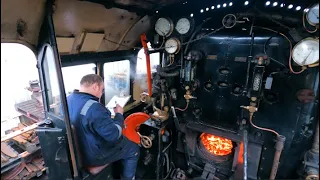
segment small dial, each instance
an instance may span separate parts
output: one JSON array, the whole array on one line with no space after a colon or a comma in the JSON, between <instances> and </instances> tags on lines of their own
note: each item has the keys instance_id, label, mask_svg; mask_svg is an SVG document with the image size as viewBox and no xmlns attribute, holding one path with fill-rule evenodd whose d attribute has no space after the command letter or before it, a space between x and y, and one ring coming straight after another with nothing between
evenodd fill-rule
<instances>
[{"instance_id":1,"label":"small dial","mask_svg":"<svg viewBox=\"0 0 320 180\"><path fill-rule=\"evenodd\" d=\"M315 25L319 24L319 4L315 4L317 5L312 6L307 13L307 16L306 16L309 23L310 24L315 26Z\"/></svg>"},{"instance_id":2,"label":"small dial","mask_svg":"<svg viewBox=\"0 0 320 180\"><path fill-rule=\"evenodd\" d=\"M190 31L191 27L191 23L189 19L187 18L182 18L178 20L176 24L176 27L175 28L178 33L182 35L184 35L188 33Z\"/></svg>"},{"instance_id":3,"label":"small dial","mask_svg":"<svg viewBox=\"0 0 320 180\"><path fill-rule=\"evenodd\" d=\"M292 57L294 61L298 64L302 66L309 65L313 64L319 61L319 40L311 38L306 38L298 43L294 48L292 53Z\"/></svg>"},{"instance_id":4,"label":"small dial","mask_svg":"<svg viewBox=\"0 0 320 180\"><path fill-rule=\"evenodd\" d=\"M160 18L156 21L155 26L155 31L161 36L166 36L166 37L170 36L173 30L173 24L171 20L166 18Z\"/></svg>"},{"instance_id":5,"label":"small dial","mask_svg":"<svg viewBox=\"0 0 320 180\"><path fill-rule=\"evenodd\" d=\"M180 48L180 41L178 39L174 38L172 38L168 39L165 43L165 50L170 54L175 54L179 52Z\"/></svg>"}]
</instances>

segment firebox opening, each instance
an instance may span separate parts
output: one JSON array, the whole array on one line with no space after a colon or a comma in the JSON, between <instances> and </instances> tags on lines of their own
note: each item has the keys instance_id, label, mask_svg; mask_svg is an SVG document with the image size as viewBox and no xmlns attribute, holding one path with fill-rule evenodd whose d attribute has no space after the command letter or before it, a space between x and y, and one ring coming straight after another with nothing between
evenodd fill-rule
<instances>
[{"instance_id":1,"label":"firebox opening","mask_svg":"<svg viewBox=\"0 0 320 180\"><path fill-rule=\"evenodd\" d=\"M233 150L233 144L231 140L226 138L221 137L214 135L206 133L202 133L200 136L200 142L207 151L211 154L215 156L226 156L231 154Z\"/></svg>"}]
</instances>

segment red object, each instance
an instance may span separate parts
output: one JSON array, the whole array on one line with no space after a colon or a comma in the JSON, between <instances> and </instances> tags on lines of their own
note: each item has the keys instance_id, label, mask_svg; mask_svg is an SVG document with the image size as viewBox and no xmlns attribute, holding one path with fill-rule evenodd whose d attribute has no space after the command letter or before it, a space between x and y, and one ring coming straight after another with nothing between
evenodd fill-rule
<instances>
[{"instance_id":1,"label":"red object","mask_svg":"<svg viewBox=\"0 0 320 180\"><path fill-rule=\"evenodd\" d=\"M150 97L152 94L152 88L151 77L151 73L150 56L148 52L147 39L147 38L145 33L141 34L140 38L142 45L144 49L144 52L146 56L147 73L147 77L148 89L148 93Z\"/></svg>"},{"instance_id":2,"label":"red object","mask_svg":"<svg viewBox=\"0 0 320 180\"><path fill-rule=\"evenodd\" d=\"M137 132L137 130L141 124L150 119L150 116L148 114L140 112L138 112L130 115L125 119L124 123L124 127L122 132L124 136L125 136L130 140L136 143L136 144L140 144L140 137Z\"/></svg>"}]
</instances>

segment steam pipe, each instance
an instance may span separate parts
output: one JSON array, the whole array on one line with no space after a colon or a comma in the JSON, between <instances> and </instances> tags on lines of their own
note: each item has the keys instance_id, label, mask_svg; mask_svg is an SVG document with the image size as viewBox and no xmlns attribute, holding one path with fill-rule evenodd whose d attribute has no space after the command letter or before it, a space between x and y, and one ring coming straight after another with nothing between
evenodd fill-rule
<instances>
[{"instance_id":1,"label":"steam pipe","mask_svg":"<svg viewBox=\"0 0 320 180\"><path fill-rule=\"evenodd\" d=\"M277 138L275 146L276 151L274 157L272 168L269 180L274 180L276 176L279 164L280 157L283 149L284 148L285 140L286 140L285 136L279 134L275 131L271 129L259 127L253 124L252 121L253 114L257 111L257 108L254 106L240 106L240 107L248 110L249 112L249 118L250 124L254 127L258 129L267 131L272 132L277 135Z\"/></svg>"},{"instance_id":2,"label":"steam pipe","mask_svg":"<svg viewBox=\"0 0 320 180\"><path fill-rule=\"evenodd\" d=\"M149 96L152 96L152 88L151 77L150 56L148 50L147 42L147 38L145 33L144 33L142 34L141 34L140 38L142 45L144 49L144 52L146 56L146 60L147 72L147 76L148 88L148 92Z\"/></svg>"},{"instance_id":3,"label":"steam pipe","mask_svg":"<svg viewBox=\"0 0 320 180\"><path fill-rule=\"evenodd\" d=\"M271 18L275 20L281 21L285 23L289 23L294 24L301 22L301 19L299 18L295 18L279 15L281 14L275 14L277 13L269 14L269 13L267 14L268 18ZM265 18L267 13L263 14L256 12L250 12L248 13L239 13L236 15L243 16L248 16L260 18Z\"/></svg>"},{"instance_id":4,"label":"steam pipe","mask_svg":"<svg viewBox=\"0 0 320 180\"><path fill-rule=\"evenodd\" d=\"M277 138L275 146L276 151L274 157L272 168L269 180L274 180L276 176L279 164L280 157L283 149L284 148L285 140L286 140L285 136L280 135L278 136L277 137Z\"/></svg>"},{"instance_id":5,"label":"steam pipe","mask_svg":"<svg viewBox=\"0 0 320 180\"><path fill-rule=\"evenodd\" d=\"M244 158L243 171L244 171L243 178L245 180L247 180L247 176L248 172L247 174L248 170L247 171L248 164L247 166L248 160L248 134L247 130L243 130L243 137L244 147L243 160Z\"/></svg>"},{"instance_id":6,"label":"steam pipe","mask_svg":"<svg viewBox=\"0 0 320 180\"><path fill-rule=\"evenodd\" d=\"M170 72L171 73L168 72L158 71L158 75L162 76L163 77L174 77L179 75L180 74L180 70L176 70L178 71Z\"/></svg>"},{"instance_id":7,"label":"steam pipe","mask_svg":"<svg viewBox=\"0 0 320 180\"><path fill-rule=\"evenodd\" d=\"M314 153L318 153L319 155L319 121L318 121L315 134L314 137L314 141L312 146L312 150Z\"/></svg>"},{"instance_id":8,"label":"steam pipe","mask_svg":"<svg viewBox=\"0 0 320 180\"><path fill-rule=\"evenodd\" d=\"M250 68L251 64L252 56L254 41L254 33L252 32L252 28L251 30L251 39L250 50L248 58L247 71L246 78L246 82L245 87L243 93L247 93L248 89L248 85L250 73Z\"/></svg>"},{"instance_id":9,"label":"steam pipe","mask_svg":"<svg viewBox=\"0 0 320 180\"><path fill-rule=\"evenodd\" d=\"M186 55L188 50L189 45L190 43L189 42L191 42L196 34L201 30L203 25L212 18L210 17L206 19L196 28L196 29L191 36L189 40L187 43L186 48L184 50L183 54Z\"/></svg>"},{"instance_id":10,"label":"steam pipe","mask_svg":"<svg viewBox=\"0 0 320 180\"><path fill-rule=\"evenodd\" d=\"M162 67L158 66L157 69L157 71L161 71L164 72L173 70L177 68L177 66L170 65L172 66Z\"/></svg>"}]
</instances>

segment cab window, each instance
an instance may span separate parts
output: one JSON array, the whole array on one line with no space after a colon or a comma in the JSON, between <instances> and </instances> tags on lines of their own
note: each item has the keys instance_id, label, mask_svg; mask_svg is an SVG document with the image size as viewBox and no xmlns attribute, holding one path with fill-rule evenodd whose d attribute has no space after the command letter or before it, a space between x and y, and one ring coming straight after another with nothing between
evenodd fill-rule
<instances>
[{"instance_id":1,"label":"cab window","mask_svg":"<svg viewBox=\"0 0 320 180\"><path fill-rule=\"evenodd\" d=\"M105 93L105 104L109 104L108 103L114 95L122 96L126 96L130 95L130 61L128 60L122 60L120 61L105 63L103 67L104 71L103 73L104 77Z\"/></svg>"},{"instance_id":2,"label":"cab window","mask_svg":"<svg viewBox=\"0 0 320 180\"><path fill-rule=\"evenodd\" d=\"M144 49L141 49L138 53L137 58L136 73L136 77L134 81L134 85L133 89L134 95L134 99L140 101L140 93L145 92L147 92L148 87L147 82L147 74L146 61L146 57L144 51ZM156 68L160 63L160 54L159 52L157 53L150 54L150 58L151 72L154 73L156 72ZM148 43L148 47L151 48L150 43Z\"/></svg>"},{"instance_id":3,"label":"cab window","mask_svg":"<svg viewBox=\"0 0 320 180\"><path fill-rule=\"evenodd\" d=\"M43 65L43 72L45 80L45 89L47 93L46 101L49 106L50 107L47 107L49 111L50 112L57 116L61 116L62 114L60 104L60 96L58 76L55 64L55 60L54 55L52 48L48 45L44 48L44 57L42 67Z\"/></svg>"},{"instance_id":4,"label":"cab window","mask_svg":"<svg viewBox=\"0 0 320 180\"><path fill-rule=\"evenodd\" d=\"M63 67L62 70L63 77L66 94L67 95L71 94L75 89L79 89L80 85L81 78L86 75L89 74L95 74L96 72L96 65L92 63L90 64L86 64L73 66Z\"/></svg>"}]
</instances>

